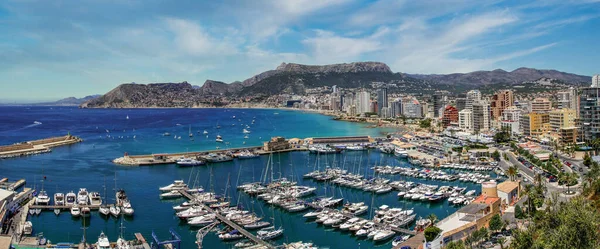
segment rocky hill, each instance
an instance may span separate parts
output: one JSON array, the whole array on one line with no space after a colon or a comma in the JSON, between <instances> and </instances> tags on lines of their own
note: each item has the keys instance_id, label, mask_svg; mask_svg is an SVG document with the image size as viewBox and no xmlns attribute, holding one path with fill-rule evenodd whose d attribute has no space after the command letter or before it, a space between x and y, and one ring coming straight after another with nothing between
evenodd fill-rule
<instances>
[{"instance_id":1,"label":"rocky hill","mask_svg":"<svg viewBox=\"0 0 600 249\"><path fill-rule=\"evenodd\" d=\"M97 98L87 101L80 106L83 108L128 108L151 107L192 107L198 104L203 99L199 93L200 89L194 89L192 85L186 82L180 83L165 83L143 84L122 84L109 92Z\"/></svg>"},{"instance_id":2,"label":"rocky hill","mask_svg":"<svg viewBox=\"0 0 600 249\"><path fill-rule=\"evenodd\" d=\"M510 72L499 69L491 71L479 71L468 73L441 75L416 75L397 73L393 73L386 64L378 62L356 62L350 63L327 65L304 65L292 63L283 63L275 69L258 74L241 82L237 81L229 84L219 81L207 80L201 87L193 86L186 82L181 83L123 84L102 96L88 101L80 106L85 108L90 107L120 108L131 107L187 107L211 105L217 104L222 105L221 98L242 98L255 97L259 99L277 94L304 94L307 88L311 88L336 85L342 88L355 88L362 87L371 88L373 82L380 82L386 85L390 92L398 92L422 94L432 92L436 90L447 90L453 92L463 92L470 89L482 87L493 89L497 86L504 88L517 84L544 79L572 84L587 83L591 82L591 77L578 75L551 70L542 70L527 68L520 68Z\"/></svg>"},{"instance_id":3,"label":"rocky hill","mask_svg":"<svg viewBox=\"0 0 600 249\"><path fill-rule=\"evenodd\" d=\"M543 70L528 68L518 68L518 69L508 72L501 69L497 69L492 71L477 71L469 73L461 73L442 75L434 74L428 75L412 74L408 76L439 84L462 84L474 86L477 86L493 84L519 84L528 81L534 81L543 78L555 79L569 84L590 83L591 81L591 77L562 72L554 70Z\"/></svg>"}]
</instances>

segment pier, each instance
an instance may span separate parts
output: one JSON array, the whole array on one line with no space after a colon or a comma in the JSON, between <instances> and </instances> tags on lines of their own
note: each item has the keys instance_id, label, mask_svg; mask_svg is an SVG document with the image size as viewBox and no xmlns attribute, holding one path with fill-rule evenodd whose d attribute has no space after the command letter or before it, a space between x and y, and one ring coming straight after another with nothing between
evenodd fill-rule
<instances>
[{"instance_id":1,"label":"pier","mask_svg":"<svg viewBox=\"0 0 600 249\"><path fill-rule=\"evenodd\" d=\"M275 246L272 245L263 240L260 239L251 233L246 230L242 227L226 218L211 208L207 206L202 203L198 204L205 210L206 210L210 213L215 214L216 218L222 222L233 228L237 230L243 235L247 238L255 243L263 246L270 249L275 249ZM183 196L189 200L191 200L194 198L191 194L184 190L179 190L179 191L182 195Z\"/></svg>"},{"instance_id":2,"label":"pier","mask_svg":"<svg viewBox=\"0 0 600 249\"><path fill-rule=\"evenodd\" d=\"M10 145L0 146L0 159L32 155L51 152L51 148L59 146L64 146L84 141L80 138L69 134L64 136L54 137L37 140L30 141L18 143Z\"/></svg>"}]
</instances>

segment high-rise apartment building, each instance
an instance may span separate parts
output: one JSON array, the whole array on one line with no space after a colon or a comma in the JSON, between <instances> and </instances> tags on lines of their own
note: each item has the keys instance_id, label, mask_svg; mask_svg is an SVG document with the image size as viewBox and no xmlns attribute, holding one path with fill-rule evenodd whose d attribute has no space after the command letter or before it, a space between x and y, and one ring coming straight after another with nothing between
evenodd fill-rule
<instances>
[{"instance_id":1,"label":"high-rise apartment building","mask_svg":"<svg viewBox=\"0 0 600 249\"><path fill-rule=\"evenodd\" d=\"M503 111L508 107L512 106L514 102L513 93L511 90L502 90L497 92L492 96L491 105L492 117L495 121L501 117Z\"/></svg>"},{"instance_id":2,"label":"high-rise apartment building","mask_svg":"<svg viewBox=\"0 0 600 249\"><path fill-rule=\"evenodd\" d=\"M448 92L446 91L437 91L433 94L432 99L433 105L434 117L440 117L443 115L440 111L447 104L447 98Z\"/></svg>"},{"instance_id":3,"label":"high-rise apartment building","mask_svg":"<svg viewBox=\"0 0 600 249\"><path fill-rule=\"evenodd\" d=\"M447 105L444 110L442 116L442 124L444 128L448 127L451 123L457 123L458 121L459 116L457 108L453 107L455 106Z\"/></svg>"},{"instance_id":4,"label":"high-rise apartment building","mask_svg":"<svg viewBox=\"0 0 600 249\"><path fill-rule=\"evenodd\" d=\"M491 110L490 109L490 105L485 101L477 101L472 104L473 127L474 132L479 132L486 131L490 129L490 114Z\"/></svg>"},{"instance_id":5,"label":"high-rise apartment building","mask_svg":"<svg viewBox=\"0 0 600 249\"><path fill-rule=\"evenodd\" d=\"M378 106L377 111L380 116L383 114L381 113L384 107L385 107L387 111L388 103L387 88L382 88L377 90L377 102Z\"/></svg>"},{"instance_id":6,"label":"high-rise apartment building","mask_svg":"<svg viewBox=\"0 0 600 249\"><path fill-rule=\"evenodd\" d=\"M478 90L472 90L468 92L467 91L466 98L465 109L473 110L472 109L472 105L473 103L481 100L481 92Z\"/></svg>"},{"instance_id":7,"label":"high-rise apartment building","mask_svg":"<svg viewBox=\"0 0 600 249\"><path fill-rule=\"evenodd\" d=\"M417 99L413 97L408 97L410 98L404 98L402 101L403 113L406 117L413 118L419 118L423 117L422 108L421 104Z\"/></svg>"},{"instance_id":8,"label":"high-rise apartment building","mask_svg":"<svg viewBox=\"0 0 600 249\"><path fill-rule=\"evenodd\" d=\"M473 131L473 122L472 111L468 109L465 109L459 112L459 128L464 131L469 133Z\"/></svg>"},{"instance_id":9,"label":"high-rise apartment building","mask_svg":"<svg viewBox=\"0 0 600 249\"><path fill-rule=\"evenodd\" d=\"M576 113L575 110L571 109L557 109L549 112L549 116L550 130L552 132L559 133L561 128L571 127L575 126L576 117Z\"/></svg>"},{"instance_id":10,"label":"high-rise apartment building","mask_svg":"<svg viewBox=\"0 0 600 249\"><path fill-rule=\"evenodd\" d=\"M590 87L588 88L583 88L579 97L580 101L579 120L579 124L580 128L579 133L581 139L586 142L592 141L600 137L600 87Z\"/></svg>"},{"instance_id":11,"label":"high-rise apartment building","mask_svg":"<svg viewBox=\"0 0 600 249\"><path fill-rule=\"evenodd\" d=\"M370 108L371 103L370 98L370 93L366 91L363 90L363 91L358 92L358 95L356 99L357 101L357 113L359 114L363 114L369 112L371 107Z\"/></svg>"},{"instance_id":12,"label":"high-rise apartment building","mask_svg":"<svg viewBox=\"0 0 600 249\"><path fill-rule=\"evenodd\" d=\"M600 87L600 74L597 74L592 77L592 82L591 87L597 88Z\"/></svg>"}]
</instances>

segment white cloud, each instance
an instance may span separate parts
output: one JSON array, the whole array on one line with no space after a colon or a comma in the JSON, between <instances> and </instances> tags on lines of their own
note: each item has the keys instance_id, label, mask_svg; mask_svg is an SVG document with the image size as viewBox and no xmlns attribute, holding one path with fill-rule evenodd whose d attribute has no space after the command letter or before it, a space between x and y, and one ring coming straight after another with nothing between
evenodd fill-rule
<instances>
[{"instance_id":1,"label":"white cloud","mask_svg":"<svg viewBox=\"0 0 600 249\"><path fill-rule=\"evenodd\" d=\"M386 30L382 30L368 37L362 38L352 38L339 36L329 31L317 30L315 37L307 38L302 41L311 51L313 57L317 63L336 63L345 62L349 60L356 60L360 58L360 56L366 53L378 51L378 50L382 49L382 44L376 39L388 32Z\"/></svg>"},{"instance_id":2,"label":"white cloud","mask_svg":"<svg viewBox=\"0 0 600 249\"><path fill-rule=\"evenodd\" d=\"M207 32L198 24L188 20L172 18L164 18L165 21L168 27L175 35L174 40L178 47L183 52L198 56L209 55L228 55L237 53L237 49L236 46L223 39L218 39L212 36Z\"/></svg>"}]
</instances>

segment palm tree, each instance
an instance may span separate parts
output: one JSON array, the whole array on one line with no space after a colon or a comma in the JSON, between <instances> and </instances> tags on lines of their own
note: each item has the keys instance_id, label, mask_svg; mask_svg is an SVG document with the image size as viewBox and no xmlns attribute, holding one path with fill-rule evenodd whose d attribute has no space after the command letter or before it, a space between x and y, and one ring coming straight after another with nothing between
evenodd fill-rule
<instances>
[{"instance_id":1,"label":"palm tree","mask_svg":"<svg viewBox=\"0 0 600 249\"><path fill-rule=\"evenodd\" d=\"M435 222L439 219L438 218L434 213L432 213L428 215L427 218L429 220L430 220L432 225L436 223Z\"/></svg>"},{"instance_id":2,"label":"palm tree","mask_svg":"<svg viewBox=\"0 0 600 249\"><path fill-rule=\"evenodd\" d=\"M524 186L523 193L524 194L528 195L527 206L528 213L532 213L531 212L533 209L532 203L533 185L528 184Z\"/></svg>"},{"instance_id":3,"label":"palm tree","mask_svg":"<svg viewBox=\"0 0 600 249\"><path fill-rule=\"evenodd\" d=\"M512 182L513 180L514 182L515 176L516 176L518 171L517 170L516 166L510 166L507 170L506 174L508 175Z\"/></svg>"}]
</instances>

